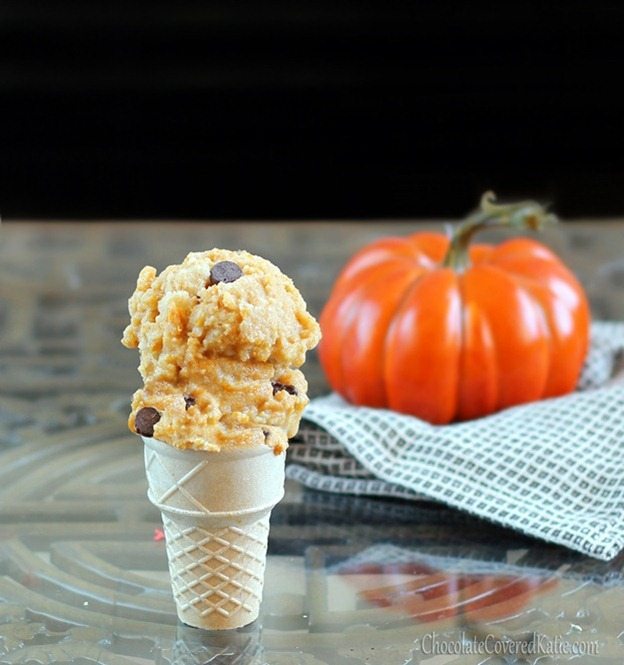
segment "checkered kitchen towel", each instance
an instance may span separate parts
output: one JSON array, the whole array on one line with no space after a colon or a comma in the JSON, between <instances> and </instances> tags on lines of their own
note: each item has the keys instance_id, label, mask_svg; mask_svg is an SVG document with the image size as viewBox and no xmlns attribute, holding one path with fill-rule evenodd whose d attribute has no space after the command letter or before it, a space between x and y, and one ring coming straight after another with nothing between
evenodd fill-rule
<instances>
[{"instance_id":1,"label":"checkered kitchen towel","mask_svg":"<svg viewBox=\"0 0 624 665\"><path fill-rule=\"evenodd\" d=\"M593 323L591 346L577 391L570 395L511 408L485 418L436 427L416 418L385 410L351 406L335 394L313 400L306 410L298 442L291 443L287 476L316 489L347 493L439 501L533 536L577 550L602 560L611 560L624 546L624 383L614 379L624 354L624 323Z\"/></svg>"}]
</instances>

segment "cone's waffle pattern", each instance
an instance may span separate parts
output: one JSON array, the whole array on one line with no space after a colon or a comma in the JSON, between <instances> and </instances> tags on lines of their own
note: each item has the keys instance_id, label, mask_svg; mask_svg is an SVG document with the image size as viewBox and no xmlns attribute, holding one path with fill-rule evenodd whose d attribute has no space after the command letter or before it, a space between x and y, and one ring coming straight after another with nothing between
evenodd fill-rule
<instances>
[{"instance_id":1,"label":"cone's waffle pattern","mask_svg":"<svg viewBox=\"0 0 624 665\"><path fill-rule=\"evenodd\" d=\"M145 448L145 458L146 470L148 477L153 467L159 466L162 474L160 477L166 479L166 483L161 480L156 494L152 494L150 498L153 503L158 506L173 506L177 508L204 512L209 514L209 509L185 487L185 484L190 483L192 479L199 475L209 462L205 460L200 461L180 478L176 478L175 471L169 468L168 462L172 459L158 455L155 451ZM155 488L153 482L149 487L152 492Z\"/></svg>"},{"instance_id":2,"label":"cone's waffle pattern","mask_svg":"<svg viewBox=\"0 0 624 665\"><path fill-rule=\"evenodd\" d=\"M210 630L237 628L253 622L258 617L262 593L271 510L284 494L284 454L278 456L269 448L215 452L205 451L182 451L153 439L145 439L145 459L150 501L161 511L166 540L172 589L180 620L185 624Z\"/></svg>"},{"instance_id":3,"label":"cone's waffle pattern","mask_svg":"<svg viewBox=\"0 0 624 665\"><path fill-rule=\"evenodd\" d=\"M163 517L173 592L181 619L194 625L193 617L204 619L210 617L211 621L242 625L255 618L261 600L269 525L269 514L252 523L213 528L205 526L184 524L163 513Z\"/></svg>"},{"instance_id":4,"label":"cone's waffle pattern","mask_svg":"<svg viewBox=\"0 0 624 665\"><path fill-rule=\"evenodd\" d=\"M149 497L151 502L163 511L170 510L178 513L189 512L202 519L214 520L217 513L231 513L236 510L248 513L272 508L284 495L284 454L277 455L269 448L256 450L215 453L177 450L166 444L145 438L145 463L149 486Z\"/></svg>"}]
</instances>

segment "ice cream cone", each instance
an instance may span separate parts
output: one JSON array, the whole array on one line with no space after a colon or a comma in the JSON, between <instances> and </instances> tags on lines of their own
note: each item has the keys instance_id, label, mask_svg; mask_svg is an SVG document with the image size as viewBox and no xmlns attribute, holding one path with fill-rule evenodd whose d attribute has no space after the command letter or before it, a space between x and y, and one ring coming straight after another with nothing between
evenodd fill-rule
<instances>
[{"instance_id":1,"label":"ice cream cone","mask_svg":"<svg viewBox=\"0 0 624 665\"><path fill-rule=\"evenodd\" d=\"M188 625L209 630L237 628L251 623L258 617L264 579L270 512L284 494L284 453L276 455L270 447L234 449L217 452L179 449L151 438L143 437L149 499L162 513L173 593L179 619Z\"/></svg>"}]
</instances>

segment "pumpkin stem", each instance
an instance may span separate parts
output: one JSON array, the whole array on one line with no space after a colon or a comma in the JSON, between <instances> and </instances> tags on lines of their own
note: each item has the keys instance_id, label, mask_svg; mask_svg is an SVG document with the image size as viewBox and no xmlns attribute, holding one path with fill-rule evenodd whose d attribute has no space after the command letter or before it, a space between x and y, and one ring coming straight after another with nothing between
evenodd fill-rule
<instances>
[{"instance_id":1,"label":"pumpkin stem","mask_svg":"<svg viewBox=\"0 0 624 665\"><path fill-rule=\"evenodd\" d=\"M463 272L470 266L469 251L469 245L474 235L484 229L498 227L508 227L520 229L540 230L544 225L556 222L555 215L547 212L543 206L533 201L525 201L508 204L495 204L496 197L493 192L487 192L482 195L479 209L468 217L453 230L448 250L442 264L459 272Z\"/></svg>"}]
</instances>

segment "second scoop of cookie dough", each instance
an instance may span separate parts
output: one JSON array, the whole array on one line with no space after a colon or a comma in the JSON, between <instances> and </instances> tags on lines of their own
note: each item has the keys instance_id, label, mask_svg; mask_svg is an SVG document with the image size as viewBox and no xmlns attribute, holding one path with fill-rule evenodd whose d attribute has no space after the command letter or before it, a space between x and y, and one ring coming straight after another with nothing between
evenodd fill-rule
<instances>
[{"instance_id":1,"label":"second scoop of cookie dough","mask_svg":"<svg viewBox=\"0 0 624 665\"><path fill-rule=\"evenodd\" d=\"M129 423L131 429L181 448L218 449L224 446L266 444L282 450L296 432L303 409L307 403L307 383L298 368L304 361L306 351L316 345L320 337L319 325L307 311L305 303L292 281L270 262L247 252L215 249L206 252L189 254L181 265L168 266L159 276L154 268L147 266L140 272L136 290L129 302L131 321L124 333L123 344L130 348L139 348L141 357L139 369L145 386L135 393Z\"/></svg>"}]
</instances>

